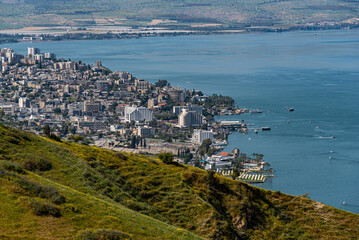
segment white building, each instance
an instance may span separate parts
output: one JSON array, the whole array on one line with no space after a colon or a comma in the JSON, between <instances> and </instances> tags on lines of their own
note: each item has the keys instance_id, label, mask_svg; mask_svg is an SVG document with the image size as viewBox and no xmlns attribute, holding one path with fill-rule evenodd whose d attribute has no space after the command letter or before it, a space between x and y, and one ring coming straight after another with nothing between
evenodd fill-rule
<instances>
[{"instance_id":1,"label":"white building","mask_svg":"<svg viewBox=\"0 0 359 240\"><path fill-rule=\"evenodd\" d=\"M46 59L55 59L56 57L57 56L53 53L45 53L44 55Z\"/></svg>"},{"instance_id":2,"label":"white building","mask_svg":"<svg viewBox=\"0 0 359 240\"><path fill-rule=\"evenodd\" d=\"M14 115L16 110L17 110L16 106L15 105L10 103L11 104L8 104L0 105L0 110L4 111L5 114L10 115Z\"/></svg>"},{"instance_id":3,"label":"white building","mask_svg":"<svg viewBox=\"0 0 359 240\"><path fill-rule=\"evenodd\" d=\"M143 121L148 122L153 120L153 112L144 107L125 107L125 120L126 122L137 121L135 122Z\"/></svg>"},{"instance_id":4,"label":"white building","mask_svg":"<svg viewBox=\"0 0 359 240\"><path fill-rule=\"evenodd\" d=\"M28 55L35 56L33 55L40 54L40 49L39 48L29 47L28 48Z\"/></svg>"},{"instance_id":5,"label":"white building","mask_svg":"<svg viewBox=\"0 0 359 240\"><path fill-rule=\"evenodd\" d=\"M186 109L184 109L182 113L179 115L178 119L178 123L180 127L199 126L201 126L203 122L203 115L195 111L189 111Z\"/></svg>"},{"instance_id":6,"label":"white building","mask_svg":"<svg viewBox=\"0 0 359 240\"><path fill-rule=\"evenodd\" d=\"M213 143L214 136L213 138L213 131L200 130L196 129L195 129L192 136L192 140L194 143L198 143L201 144L204 140L209 138Z\"/></svg>"},{"instance_id":7,"label":"white building","mask_svg":"<svg viewBox=\"0 0 359 240\"><path fill-rule=\"evenodd\" d=\"M19 107L22 108L30 108L30 100L28 98L24 97L20 97L19 100Z\"/></svg>"},{"instance_id":8,"label":"white building","mask_svg":"<svg viewBox=\"0 0 359 240\"><path fill-rule=\"evenodd\" d=\"M153 128L149 127L138 127L137 130L137 136L143 137L144 138L148 138L153 135Z\"/></svg>"},{"instance_id":9,"label":"white building","mask_svg":"<svg viewBox=\"0 0 359 240\"><path fill-rule=\"evenodd\" d=\"M178 115L183 112L182 111L186 109L188 111L195 111L201 114L202 114L203 110L201 106L195 105L193 105L189 103L185 106L174 106L173 109L173 113L176 115Z\"/></svg>"},{"instance_id":10,"label":"white building","mask_svg":"<svg viewBox=\"0 0 359 240\"><path fill-rule=\"evenodd\" d=\"M44 54L36 54L34 55L33 56L33 57L36 61L43 62L45 58Z\"/></svg>"},{"instance_id":11,"label":"white building","mask_svg":"<svg viewBox=\"0 0 359 240\"><path fill-rule=\"evenodd\" d=\"M236 158L233 155L226 152L223 152L218 154L207 158L205 161L206 165L205 164L205 169L208 170L212 169L215 170L219 170L232 167L232 163L229 160Z\"/></svg>"}]
</instances>

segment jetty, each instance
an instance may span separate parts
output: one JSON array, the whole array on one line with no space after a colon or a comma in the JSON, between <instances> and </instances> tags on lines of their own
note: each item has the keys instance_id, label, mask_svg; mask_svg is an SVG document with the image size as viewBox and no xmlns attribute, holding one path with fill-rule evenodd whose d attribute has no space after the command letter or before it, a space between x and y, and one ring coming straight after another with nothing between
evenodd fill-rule
<instances>
[{"instance_id":1,"label":"jetty","mask_svg":"<svg viewBox=\"0 0 359 240\"><path fill-rule=\"evenodd\" d=\"M235 180L238 180L250 183L261 183L265 182L265 181L268 177L272 177L274 176L273 174L259 173L260 174L254 173L243 173Z\"/></svg>"}]
</instances>

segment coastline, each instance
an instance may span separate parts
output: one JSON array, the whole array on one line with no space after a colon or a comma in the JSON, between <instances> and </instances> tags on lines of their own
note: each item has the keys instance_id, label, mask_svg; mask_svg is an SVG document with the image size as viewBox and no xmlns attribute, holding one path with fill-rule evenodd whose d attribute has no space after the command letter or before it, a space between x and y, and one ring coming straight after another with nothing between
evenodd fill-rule
<instances>
[{"instance_id":1,"label":"coastline","mask_svg":"<svg viewBox=\"0 0 359 240\"><path fill-rule=\"evenodd\" d=\"M114 33L110 30L106 32L101 31L63 32L37 32L37 30L26 32L24 32L19 29L0 30L0 44L23 42L46 42L69 41L94 40L111 40L132 39L145 38L166 37L189 36L194 36L236 34L243 34L276 32L281 33L281 32L320 31L351 30L359 29L359 24L346 24L348 25L308 26L254 26L246 28L235 28L211 29L205 28L203 29L199 28L195 29L193 28L187 29L153 28L153 30L144 28L139 31L131 32L126 31Z\"/></svg>"},{"instance_id":2,"label":"coastline","mask_svg":"<svg viewBox=\"0 0 359 240\"><path fill-rule=\"evenodd\" d=\"M300 136L292 139L300 139L305 137L305 141L310 141L310 145L302 145L305 150L308 146L308 153L310 150L310 155L305 157L306 160L300 159L300 157L296 159L296 156L303 156L303 151L293 155L293 160L290 164L290 167L295 166L299 169L302 169L299 163L304 161L305 165L319 167L324 166L328 166L328 163L334 167L332 168L341 168L346 169L346 165L356 163L350 158L350 154L348 160L343 161L340 157L339 153L345 153L345 149L340 148L340 146L335 146L336 154L334 158L328 161L328 156L325 155L326 151L325 145L326 145L327 141L329 145L335 144L334 140L319 140L312 138L307 137L312 135L309 134L316 134L317 129L315 129L316 124L313 124L313 131L309 132L310 133L303 136L301 131L299 131ZM292 187L288 187L283 184L276 184L279 182L287 182L291 183L291 176L287 177L285 175L292 175L298 177L302 174L297 174L297 171L293 171L286 165L275 159L284 159L281 157L289 151L276 155L270 159L268 159L275 167L279 174L278 179L275 180L276 183L267 184L262 187L269 188L276 190L278 189L282 191L285 191L289 193L298 195L305 192L302 190L292 190ZM242 141L246 140L246 136L241 134L232 134L230 137L230 144L234 146L235 145L240 142L245 142L243 143L247 144L242 146L244 151L249 153L253 152L251 146L246 142L254 144L260 147L266 147L263 142L269 138L275 139L275 141L279 142L283 139L287 139L288 135L286 134L290 131L281 131L287 135L283 136L276 136L276 134L269 134L272 136L267 136L263 135L263 137L256 139L252 138L256 141ZM330 41L328 44L325 40L323 44L323 39L326 40L328 36L332 36L332 33L330 31L328 32L323 31L321 32L310 33L306 34L305 32L298 35L304 35L311 39L310 42L302 41L307 45L313 46L313 48L304 48L307 49L313 49L314 47L321 46L325 44L324 46L333 46ZM346 197L333 198L325 195L325 193L319 193L321 194L316 193L315 189L311 188L311 183L306 184L305 180L301 180L311 194L313 193L313 198L318 200L323 201L329 204L337 206L336 203L342 203L343 199L350 203L350 197L344 196ZM337 177L329 171L329 174L326 174L326 176L330 176L330 178L323 177L317 178L315 173L308 172L306 176L310 177L310 182L316 182L318 185L323 184L324 180L327 181L331 181L333 178L340 185L345 185L345 181L344 183L341 176ZM348 40L346 36L343 40L341 36L352 35L357 36L358 32L357 30L352 32L350 31L343 31L344 34L342 35L341 32L333 31L332 32L338 33L333 36L334 40L338 40L339 43L335 42L335 46L340 46L342 45L348 48ZM283 125L287 125L285 127L291 131L296 131L296 129L301 129L299 126L305 126L305 128L301 128L304 130L308 129L311 130L309 123L306 121L302 125L298 125L298 122L292 119L290 124L287 123L288 118L286 116L283 121ZM320 89L319 93L324 87L329 90L331 89L338 88L338 84L337 79L342 75L339 75L331 80L329 77L323 81L323 86L317 87ZM318 67L311 67L311 69L314 68L314 70L310 72L310 79L314 78L318 78L323 76L323 78L327 78L326 72L321 69L318 70ZM292 41L297 41L297 33L288 33L289 36L285 38L281 38L283 42L293 39ZM295 114L303 112L305 106L300 106L299 103L291 103L295 105L296 109ZM331 133L328 135L336 135L337 137L335 141L346 141L343 139L350 139L350 137L340 137L340 133ZM146 62L139 60L144 58L146 61L146 56L137 56L137 62L142 65L145 65ZM320 122L320 130L327 129L334 129L329 125L325 126L324 123ZM300 50L300 56L305 56L313 51L302 51L302 47ZM247 102L245 103L237 99L236 98L236 102L240 102L246 106L250 107L251 106L260 106L258 105L252 105ZM290 141L284 143L284 140L283 141L283 145L286 149L290 149L291 146ZM334 93L336 92L330 91L332 97L340 100L340 96ZM162 76L169 73L161 73L158 78L156 74L156 79L165 79L166 78ZM147 76L144 71L136 72L136 75L140 75ZM249 90L251 89L258 94L260 94L261 89L257 89L249 88ZM266 152L262 151L265 155L269 157L272 151L268 150ZM322 54L318 54L318 57L314 56L314 59L312 63L317 61ZM334 68L330 62L324 65L329 68ZM291 75L284 74L285 78L289 81ZM345 172L348 176L353 175L352 171L347 171ZM338 65L338 69L343 69L344 63ZM156 68L152 63L151 67L157 72L159 68ZM284 92L290 94L290 89L286 87L287 91L282 91ZM271 144L269 148L275 149L275 144ZM314 145L313 143L318 144L314 149L309 148ZM315 155L319 150L324 156L320 155ZM312 114L309 115L312 117L305 120L313 120L315 122L313 118ZM349 207L345 207L345 209L352 209L356 211L358 210ZM258 39L262 36L270 36L268 35L262 35L258 34ZM320 196L326 196L329 200L324 199ZM90 58L89 62L92 62L96 59ZM310 95L317 96L317 94L311 94L316 91L312 91ZM191 81L191 85L195 83L195 79ZM126 70L131 68L131 64L129 64L130 68L126 66ZM17 49L16 45L11 46L15 49ZM246 115L245 118L249 117L254 115ZM306 78L307 74L305 74L301 76ZM333 53L329 50L333 48L328 48L329 53ZM179 37L177 41L183 41ZM169 80L176 81L176 78ZM261 106L261 108L265 110L266 108ZM260 53L264 51L259 51L258 54L262 54ZM225 95L231 95L229 92ZM243 98L248 95L242 95ZM353 112L351 107L351 110L347 112ZM342 195L346 194L345 190ZM258 80L262 83L266 82ZM321 34L326 35L321 37ZM318 38L313 36L318 35ZM95 45L100 43L101 42L95 43ZM346 43L341 45L341 42ZM352 37L348 39L353 40ZM128 40L129 43L133 41ZM245 56L240 55L241 58ZM132 73L136 71L131 70ZM204 90L208 93L207 89ZM343 208L341 205L338 207ZM276 33L271 35L277 35ZM205 35L203 38L207 38ZM170 37L168 39L172 41ZM154 42L158 40L152 41L150 42ZM21 45L27 45L26 43ZM122 63L117 65L123 65ZM283 74L282 72L277 74ZM200 82L196 85L198 85L202 82ZM270 47L272 48L273 43ZM242 38L241 36L237 38ZM265 87L267 85L262 85ZM152 79L155 79L154 76ZM354 43L358 41L354 41ZM226 90L227 92L230 90ZM282 104L282 102L278 103ZM346 105L340 104L344 106ZM342 52L346 53L345 51ZM185 74L181 75L184 76ZM204 88L197 88L202 89ZM277 103L279 102L272 102ZM313 64L310 65L313 66ZM354 71L357 72L357 70ZM210 82L210 80L207 81ZM329 131L335 131L331 130Z\"/></svg>"}]
</instances>

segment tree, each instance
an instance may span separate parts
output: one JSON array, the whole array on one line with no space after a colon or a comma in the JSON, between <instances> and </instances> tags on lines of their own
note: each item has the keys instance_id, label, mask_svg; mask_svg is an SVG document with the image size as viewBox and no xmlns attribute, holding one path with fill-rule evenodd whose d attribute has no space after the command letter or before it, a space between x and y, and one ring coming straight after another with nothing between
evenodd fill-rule
<instances>
[{"instance_id":1,"label":"tree","mask_svg":"<svg viewBox=\"0 0 359 240\"><path fill-rule=\"evenodd\" d=\"M166 80L157 80L159 81L155 82L155 86L161 88L165 87L166 85L167 87L168 81Z\"/></svg>"},{"instance_id":2,"label":"tree","mask_svg":"<svg viewBox=\"0 0 359 240\"><path fill-rule=\"evenodd\" d=\"M186 164L192 160L193 156L193 154L191 153L186 153L184 157L185 158L184 161Z\"/></svg>"},{"instance_id":3,"label":"tree","mask_svg":"<svg viewBox=\"0 0 359 240\"><path fill-rule=\"evenodd\" d=\"M61 114L61 112L62 112L60 108L56 108L52 111L56 114Z\"/></svg>"},{"instance_id":4,"label":"tree","mask_svg":"<svg viewBox=\"0 0 359 240\"><path fill-rule=\"evenodd\" d=\"M43 129L43 132L46 137L50 137L51 133L51 129L49 125L46 124Z\"/></svg>"},{"instance_id":5,"label":"tree","mask_svg":"<svg viewBox=\"0 0 359 240\"><path fill-rule=\"evenodd\" d=\"M119 103L115 102L110 105L108 110L113 113L115 113L116 108L118 104Z\"/></svg>"},{"instance_id":6,"label":"tree","mask_svg":"<svg viewBox=\"0 0 359 240\"><path fill-rule=\"evenodd\" d=\"M211 139L208 138L204 140L201 145L199 149L199 153L201 156L205 156L203 155L207 154L208 150L209 150L210 146L212 143Z\"/></svg>"},{"instance_id":7,"label":"tree","mask_svg":"<svg viewBox=\"0 0 359 240\"><path fill-rule=\"evenodd\" d=\"M166 152L158 154L158 157L163 163L168 164L174 163L173 162L173 156L171 152Z\"/></svg>"},{"instance_id":8,"label":"tree","mask_svg":"<svg viewBox=\"0 0 359 240\"><path fill-rule=\"evenodd\" d=\"M136 148L136 136L132 136L131 141L130 149L131 148Z\"/></svg>"},{"instance_id":9,"label":"tree","mask_svg":"<svg viewBox=\"0 0 359 240\"><path fill-rule=\"evenodd\" d=\"M240 171L237 169L233 169L232 177L234 180L238 178L240 175Z\"/></svg>"},{"instance_id":10,"label":"tree","mask_svg":"<svg viewBox=\"0 0 359 240\"><path fill-rule=\"evenodd\" d=\"M71 138L72 140L76 142L76 143L84 140L84 137L80 135L72 135Z\"/></svg>"},{"instance_id":11,"label":"tree","mask_svg":"<svg viewBox=\"0 0 359 240\"><path fill-rule=\"evenodd\" d=\"M214 148L210 148L207 152L208 157L209 156L212 156L216 151Z\"/></svg>"},{"instance_id":12,"label":"tree","mask_svg":"<svg viewBox=\"0 0 359 240\"><path fill-rule=\"evenodd\" d=\"M154 119L150 121L149 124L151 127L156 127L157 125L157 121L158 120Z\"/></svg>"}]
</instances>

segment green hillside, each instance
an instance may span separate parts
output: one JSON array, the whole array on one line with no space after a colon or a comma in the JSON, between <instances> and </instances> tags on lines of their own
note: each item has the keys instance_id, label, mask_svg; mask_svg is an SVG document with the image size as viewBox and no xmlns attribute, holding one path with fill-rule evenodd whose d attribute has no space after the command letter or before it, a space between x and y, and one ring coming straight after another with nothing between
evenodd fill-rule
<instances>
[{"instance_id":1,"label":"green hillside","mask_svg":"<svg viewBox=\"0 0 359 240\"><path fill-rule=\"evenodd\" d=\"M345 21L359 17L359 0L232 0L171 0L71 0L0 0L0 27L4 29L9 28L17 28L27 26L65 26L100 25L116 25L120 26L127 25L145 26L153 19L172 20L177 21L169 23L172 27L181 26L189 26L193 24L223 24L222 28L257 26L288 25L325 22L325 21L336 22Z\"/></svg>"},{"instance_id":2,"label":"green hillside","mask_svg":"<svg viewBox=\"0 0 359 240\"><path fill-rule=\"evenodd\" d=\"M69 142L58 142L0 125L0 239L74 239L243 239L355 239L359 234L359 215L339 210L305 198L264 190L192 167L176 164L165 164L158 160L150 157L121 153Z\"/></svg>"}]
</instances>

